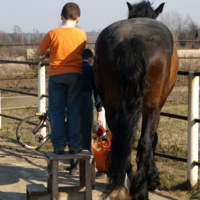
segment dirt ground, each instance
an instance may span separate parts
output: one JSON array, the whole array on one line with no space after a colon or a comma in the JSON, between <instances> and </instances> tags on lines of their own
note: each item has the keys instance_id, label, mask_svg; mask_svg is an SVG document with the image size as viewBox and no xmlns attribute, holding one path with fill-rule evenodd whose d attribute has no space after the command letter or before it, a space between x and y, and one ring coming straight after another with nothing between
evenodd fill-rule
<instances>
[{"instance_id":1,"label":"dirt ground","mask_svg":"<svg viewBox=\"0 0 200 200\"><path fill-rule=\"evenodd\" d=\"M0 136L0 164L1 162L0 169L0 200L26 200L26 185L35 183L42 184L46 187L47 182L47 178L46 174L44 170L47 164L43 157L44 151L33 151L27 150L23 148L14 141L9 141ZM173 200L180 200L180 198L175 196L169 192L158 190L154 192L149 192L149 200L166 200L168 199ZM60 175L59 180L62 184L68 184L68 185L77 183L77 177L68 175L67 171L62 168L68 164L60 162L59 167L60 165L60 172L59 170ZM93 192L93 199L96 200L100 199L101 194L107 183L107 179L96 179L96 188Z\"/></svg>"}]
</instances>

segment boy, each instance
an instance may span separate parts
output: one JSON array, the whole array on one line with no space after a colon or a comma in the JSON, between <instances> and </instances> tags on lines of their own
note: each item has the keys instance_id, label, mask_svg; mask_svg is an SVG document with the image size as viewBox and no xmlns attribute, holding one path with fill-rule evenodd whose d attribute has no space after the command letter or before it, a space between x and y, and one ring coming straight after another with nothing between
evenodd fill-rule
<instances>
[{"instance_id":1,"label":"boy","mask_svg":"<svg viewBox=\"0 0 200 200\"><path fill-rule=\"evenodd\" d=\"M92 51L89 49L84 49L82 54L83 64L82 62L83 74L83 94L81 110L81 127L80 132L82 136L82 148L85 149L91 150L91 140L92 134L93 120L94 122L93 115L93 110L94 106L95 105L97 112L97 123L102 126L104 121L104 116L102 110L102 104L99 96L94 82L93 71L93 67L92 67L94 59L94 55ZM93 96L94 97L95 103L94 105Z\"/></svg>"},{"instance_id":2,"label":"boy","mask_svg":"<svg viewBox=\"0 0 200 200\"><path fill-rule=\"evenodd\" d=\"M52 135L51 138L54 149L54 153L59 154L63 154L67 143L69 148L69 153L74 154L82 151L81 145L80 122L80 111L82 99L82 50L84 49L86 42L86 35L84 31L75 27L80 19L80 9L78 5L74 3L68 3L64 5L61 14L62 26L49 31L46 35L35 53L40 56L45 55L50 55L49 86L49 116L51 124L51 131ZM66 109L67 109L67 122L64 121Z\"/></svg>"},{"instance_id":3,"label":"boy","mask_svg":"<svg viewBox=\"0 0 200 200\"><path fill-rule=\"evenodd\" d=\"M94 59L94 55L92 51L89 49L84 49L82 53L82 57L83 61L82 65L83 71L83 94L81 110L81 125L80 132L82 136L82 148L91 151L91 141L92 135L93 121L94 121L93 117L93 113L94 105L95 105L97 112L97 124L101 125L102 126L104 122L104 116L102 110L102 104L99 96L94 82L93 71L93 67L92 67ZM71 176L72 175L74 175L78 173L78 161L72 160L71 161L71 167L69 168ZM103 178L107 177L106 174L100 172L96 172L96 178ZM94 101L93 99L94 96Z\"/></svg>"}]
</instances>

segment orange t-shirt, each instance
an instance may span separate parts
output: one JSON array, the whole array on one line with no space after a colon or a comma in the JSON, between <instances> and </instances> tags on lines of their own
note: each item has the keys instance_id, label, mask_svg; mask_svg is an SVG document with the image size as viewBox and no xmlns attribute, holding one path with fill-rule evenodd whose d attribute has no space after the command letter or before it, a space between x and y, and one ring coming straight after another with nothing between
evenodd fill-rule
<instances>
[{"instance_id":1,"label":"orange t-shirt","mask_svg":"<svg viewBox=\"0 0 200 200\"><path fill-rule=\"evenodd\" d=\"M50 65L49 76L67 73L82 73L82 51L85 47L86 43L86 33L82 30L78 28L74 27L68 27L64 28L56 28L51 30L46 34L41 43L39 47L40 47L41 51L45 52L48 49L50 49Z\"/></svg>"}]
</instances>

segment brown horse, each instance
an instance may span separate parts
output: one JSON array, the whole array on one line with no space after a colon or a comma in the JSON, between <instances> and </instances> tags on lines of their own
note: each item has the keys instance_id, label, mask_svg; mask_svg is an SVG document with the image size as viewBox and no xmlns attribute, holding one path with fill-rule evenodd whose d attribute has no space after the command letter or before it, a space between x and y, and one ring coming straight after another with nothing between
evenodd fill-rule
<instances>
[{"instance_id":1,"label":"brown horse","mask_svg":"<svg viewBox=\"0 0 200 200\"><path fill-rule=\"evenodd\" d=\"M100 34L96 42L95 51L94 71L95 81L104 107L106 112L106 120L109 128L113 134L113 140L111 150L109 181L106 191L105 198L114 191L122 188L127 174L130 181L130 194L132 199L137 200L148 200L148 189L155 189L159 184L159 177L154 158L154 152L157 142L157 130L159 122L161 108L162 108L175 83L178 67L178 63L177 52L174 46L172 34L166 26L160 22L156 21L156 17L162 12L164 3L154 10L148 1L142 1L141 3L133 5L127 3L129 11L129 19L116 22L105 28ZM142 130L137 149L137 172L133 174L131 162L131 153L134 140L136 133L138 121L141 112L142 116Z\"/></svg>"}]
</instances>

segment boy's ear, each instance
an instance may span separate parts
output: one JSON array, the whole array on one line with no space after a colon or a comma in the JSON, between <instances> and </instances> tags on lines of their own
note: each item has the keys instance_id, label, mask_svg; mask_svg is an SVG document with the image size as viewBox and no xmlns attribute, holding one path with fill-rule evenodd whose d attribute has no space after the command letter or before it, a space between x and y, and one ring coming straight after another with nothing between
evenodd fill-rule
<instances>
[{"instance_id":1,"label":"boy's ear","mask_svg":"<svg viewBox=\"0 0 200 200\"><path fill-rule=\"evenodd\" d=\"M60 14L61 18L62 21L64 18L62 14Z\"/></svg>"},{"instance_id":2,"label":"boy's ear","mask_svg":"<svg viewBox=\"0 0 200 200\"><path fill-rule=\"evenodd\" d=\"M80 17L79 17L76 19L76 23L79 23L80 19Z\"/></svg>"}]
</instances>

